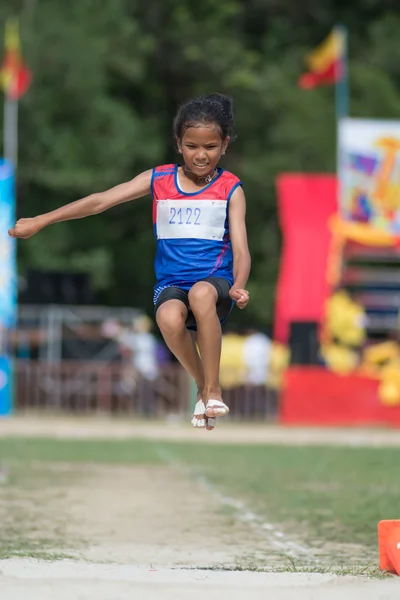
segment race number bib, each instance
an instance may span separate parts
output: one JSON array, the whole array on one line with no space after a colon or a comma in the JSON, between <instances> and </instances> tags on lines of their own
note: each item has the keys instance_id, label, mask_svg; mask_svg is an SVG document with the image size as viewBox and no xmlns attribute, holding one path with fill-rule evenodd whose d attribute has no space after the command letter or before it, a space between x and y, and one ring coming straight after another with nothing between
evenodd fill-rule
<instances>
[{"instance_id":1,"label":"race number bib","mask_svg":"<svg viewBox=\"0 0 400 600\"><path fill-rule=\"evenodd\" d=\"M225 229L225 223L227 215L227 200L204 200L187 199L183 200L157 200L157 239L186 238L195 238L213 240L223 240Z\"/></svg>"}]
</instances>

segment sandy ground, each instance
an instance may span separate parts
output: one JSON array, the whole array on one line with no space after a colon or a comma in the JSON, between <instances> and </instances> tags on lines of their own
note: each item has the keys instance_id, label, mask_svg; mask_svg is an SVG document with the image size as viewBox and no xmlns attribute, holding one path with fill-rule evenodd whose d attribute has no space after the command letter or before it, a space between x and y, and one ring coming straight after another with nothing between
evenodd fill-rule
<instances>
[{"instance_id":1,"label":"sandy ground","mask_svg":"<svg viewBox=\"0 0 400 600\"><path fill-rule=\"evenodd\" d=\"M289 540L280 541L274 531L265 531L257 519L242 518L244 511L233 499L220 496L213 487L186 470L172 464L168 466L133 466L57 463L35 463L31 464L22 486L5 486L0 492L0 522L5 533L12 527L13 537L32 544L32 540L46 539L46 551L96 562L136 565L145 565L149 568L243 568L256 564L262 567L282 564L282 550L293 550ZM294 545L293 555L308 559L308 550ZM10 476L12 482L13 473L11 467Z\"/></svg>"},{"instance_id":2,"label":"sandy ground","mask_svg":"<svg viewBox=\"0 0 400 600\"><path fill-rule=\"evenodd\" d=\"M42 477L53 482L47 495L38 487L27 486L20 504L29 508L28 517L35 525L32 536L45 531L47 539L54 540L54 551L63 551L76 559L51 562L16 558L0 561L0 598L7 600L137 600L196 600L207 596L208 600L227 597L231 600L256 600L268 597L277 600L327 600L343 598L347 600L394 600L400 597L400 582L397 577L380 581L326 574L284 573L266 573L222 570L255 565L267 568L285 564L281 554L298 555L315 562L308 548L299 545L299 540L288 539L271 524L262 522L234 498L224 498L193 475L180 469L172 460L169 467L152 466L58 465L56 474L54 465L37 465ZM210 442L307 444L400 445L400 436L396 431L336 429L289 429L267 426L242 426L226 423L214 432L196 431L182 423L156 424L106 419L31 417L0 420L0 436L40 436L66 438L104 438L125 439L133 437L156 440L200 440ZM6 523L12 497L5 496L10 488L6 486L0 494L0 523ZM60 536L70 547L56 547Z\"/></svg>"},{"instance_id":3,"label":"sandy ground","mask_svg":"<svg viewBox=\"0 0 400 600\"><path fill-rule=\"evenodd\" d=\"M120 564L139 564L151 567L212 567L216 565L234 566L243 563L250 554L261 559L266 556L267 547L264 537L229 515L223 515L219 501L194 480L173 468L152 466L111 466L87 465L81 468L78 479L70 481L64 494L52 493L57 499L57 505L52 501L48 508L54 515L62 514L65 540L73 539L81 548L78 554L88 560L98 562L114 562ZM76 470L76 465L64 465L66 469ZM76 554L72 547L67 553Z\"/></svg>"},{"instance_id":4,"label":"sandy ground","mask_svg":"<svg viewBox=\"0 0 400 600\"><path fill-rule=\"evenodd\" d=\"M128 417L124 419L111 419L107 417L70 417L34 416L17 416L0 419L0 436L15 436L90 439L123 439L136 438L169 441L199 441L203 443L268 444L299 445L380 446L400 446L400 429L322 428L286 427L262 424L238 424L219 420L214 431L196 430L184 422L173 420L166 422L140 422L132 420Z\"/></svg>"},{"instance_id":5,"label":"sandy ground","mask_svg":"<svg viewBox=\"0 0 400 600\"><path fill-rule=\"evenodd\" d=\"M1 597L14 600L129 600L203 600L220 600L224 598L231 600L264 600L269 597L275 600L327 600L398 600L400 583L396 580L374 581L359 578L347 577L340 578L328 575L292 573L214 572L195 570L176 570L168 569L150 570L144 567L77 563L68 561L53 563L42 563L31 560L8 560L0 563L1 575Z\"/></svg>"}]
</instances>

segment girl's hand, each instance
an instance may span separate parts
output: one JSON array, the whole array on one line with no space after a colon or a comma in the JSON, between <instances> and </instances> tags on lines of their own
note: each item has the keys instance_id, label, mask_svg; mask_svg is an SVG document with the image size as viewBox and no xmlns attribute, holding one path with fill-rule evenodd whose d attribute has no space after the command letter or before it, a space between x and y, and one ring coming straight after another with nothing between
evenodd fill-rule
<instances>
[{"instance_id":1,"label":"girl's hand","mask_svg":"<svg viewBox=\"0 0 400 600\"><path fill-rule=\"evenodd\" d=\"M235 301L239 309L241 309L245 308L249 301L249 293L247 290L238 288L234 286L233 285L229 292L229 295L231 299Z\"/></svg>"},{"instance_id":2,"label":"girl's hand","mask_svg":"<svg viewBox=\"0 0 400 600\"><path fill-rule=\"evenodd\" d=\"M8 230L9 235L14 238L20 238L25 239L30 237L39 232L43 227L37 217L33 218L25 218L19 219L12 229Z\"/></svg>"}]
</instances>

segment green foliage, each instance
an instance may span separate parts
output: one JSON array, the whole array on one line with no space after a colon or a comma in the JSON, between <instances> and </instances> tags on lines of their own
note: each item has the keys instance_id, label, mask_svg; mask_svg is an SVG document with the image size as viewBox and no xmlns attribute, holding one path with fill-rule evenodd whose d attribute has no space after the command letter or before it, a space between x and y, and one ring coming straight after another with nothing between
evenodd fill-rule
<instances>
[{"instance_id":1,"label":"green foliage","mask_svg":"<svg viewBox=\"0 0 400 600\"><path fill-rule=\"evenodd\" d=\"M158 163L176 161L171 123L178 104L190 96L219 90L234 96L238 138L231 147L223 165L241 177L248 200L248 228L253 267L249 288L253 299L243 315L235 311L233 319L251 318L261 326L271 322L280 251L280 237L276 206L275 177L282 171L334 172L335 166L335 134L334 90L328 87L306 92L296 86L306 53L322 40L336 21L349 26L351 106L351 116L397 118L400 111L400 66L398 44L399 17L391 13L392 1L358 0L350 4L342 0L333 5L310 0L300 5L288 0L227 0L223 2L183 0L130 0L83 0L69 3L58 0L10 0L0 8L0 20L15 10L20 11L23 52L34 73L34 84L20 104L20 166L18 176L18 217L44 212L84 195L111 187ZM150 198L112 209L108 214L51 227L36 238L19 244L19 269L22 274L28 267L90 269L101 300L105 303L140 306L151 312L153 247Z\"/></svg>"}]
</instances>

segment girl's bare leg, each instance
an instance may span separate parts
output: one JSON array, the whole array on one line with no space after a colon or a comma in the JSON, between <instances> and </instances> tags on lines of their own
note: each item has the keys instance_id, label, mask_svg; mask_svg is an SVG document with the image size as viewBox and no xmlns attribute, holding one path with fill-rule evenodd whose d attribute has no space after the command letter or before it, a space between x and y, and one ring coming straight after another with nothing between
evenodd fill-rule
<instances>
[{"instance_id":1,"label":"girl's bare leg","mask_svg":"<svg viewBox=\"0 0 400 600\"><path fill-rule=\"evenodd\" d=\"M209 419L209 418L205 416L206 425L206 429L210 431L214 429L215 425L215 419ZM196 353L198 354L197 343L197 332L195 331L190 331L190 336L191 334L193 344L195 348ZM199 400L203 400L203 391L200 392L198 388L197 398L197 402Z\"/></svg>"},{"instance_id":2,"label":"girl's bare leg","mask_svg":"<svg viewBox=\"0 0 400 600\"><path fill-rule=\"evenodd\" d=\"M206 404L209 399L222 400L222 393L219 378L222 338L221 325L216 310L216 305L218 297L217 291L213 285L207 282L198 282L193 286L189 292L189 299L190 307L195 317L197 326L197 338L199 346L204 376L203 399Z\"/></svg>"},{"instance_id":3,"label":"girl's bare leg","mask_svg":"<svg viewBox=\"0 0 400 600\"><path fill-rule=\"evenodd\" d=\"M196 383L198 391L197 400L203 399L204 377L202 362L196 347L195 340L191 334L186 328L187 309L184 303L179 300L172 299L163 303L158 309L156 315L156 320L165 341L168 347L184 368L194 379ZM205 418L200 416L197 418Z\"/></svg>"}]
</instances>

